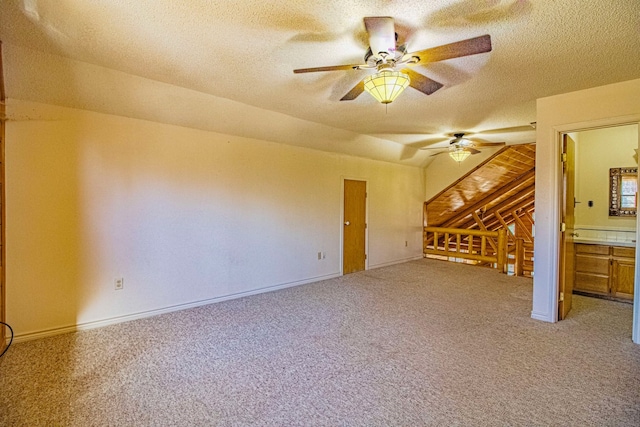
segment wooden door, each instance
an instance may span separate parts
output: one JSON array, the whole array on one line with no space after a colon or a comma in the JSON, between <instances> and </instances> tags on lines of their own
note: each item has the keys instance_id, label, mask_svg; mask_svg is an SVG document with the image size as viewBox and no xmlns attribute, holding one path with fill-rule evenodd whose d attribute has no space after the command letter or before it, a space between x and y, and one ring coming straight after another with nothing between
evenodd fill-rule
<instances>
[{"instance_id":1,"label":"wooden door","mask_svg":"<svg viewBox=\"0 0 640 427\"><path fill-rule=\"evenodd\" d=\"M5 292L6 282L5 277L6 254L5 250L6 246L5 239L6 210L5 195L5 161L4 157L5 151L5 95L3 71L3 60L2 43L0 40L0 321L5 322ZM0 324L0 353L5 349L5 329L4 325Z\"/></svg>"},{"instance_id":2,"label":"wooden door","mask_svg":"<svg viewBox=\"0 0 640 427\"><path fill-rule=\"evenodd\" d=\"M612 263L612 274L611 295L617 298L627 299L633 301L635 274L635 259L614 259Z\"/></svg>"},{"instance_id":3,"label":"wooden door","mask_svg":"<svg viewBox=\"0 0 640 427\"><path fill-rule=\"evenodd\" d=\"M343 274L347 274L365 269L366 249L366 181L344 180L344 204L343 245Z\"/></svg>"},{"instance_id":4,"label":"wooden door","mask_svg":"<svg viewBox=\"0 0 640 427\"><path fill-rule=\"evenodd\" d=\"M568 135L564 134L562 144L563 197L562 204L562 223L560 237L560 267L558 309L558 320L564 320L571 309L573 287L575 278L574 223L574 211L575 203L574 186L575 164L574 155L575 147L575 143Z\"/></svg>"}]
</instances>

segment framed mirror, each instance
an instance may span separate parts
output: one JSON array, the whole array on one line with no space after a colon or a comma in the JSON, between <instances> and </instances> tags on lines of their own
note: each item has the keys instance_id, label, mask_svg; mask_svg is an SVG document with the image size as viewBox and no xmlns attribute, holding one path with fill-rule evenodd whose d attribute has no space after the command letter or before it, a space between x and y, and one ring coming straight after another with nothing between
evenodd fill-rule
<instances>
[{"instance_id":1,"label":"framed mirror","mask_svg":"<svg viewBox=\"0 0 640 427\"><path fill-rule=\"evenodd\" d=\"M636 216L637 206L637 179L638 167L628 167L624 168L610 168L610 197L609 216Z\"/></svg>"}]
</instances>

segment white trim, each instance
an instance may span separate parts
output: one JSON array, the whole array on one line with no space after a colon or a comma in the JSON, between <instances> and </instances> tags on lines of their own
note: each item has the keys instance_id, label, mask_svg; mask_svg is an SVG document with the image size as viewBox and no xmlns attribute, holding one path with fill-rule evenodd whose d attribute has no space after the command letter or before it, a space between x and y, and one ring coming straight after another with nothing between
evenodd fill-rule
<instances>
[{"instance_id":1,"label":"white trim","mask_svg":"<svg viewBox=\"0 0 640 427\"><path fill-rule=\"evenodd\" d=\"M547 313L541 313L533 312L532 310L531 317L533 319L542 321L549 322Z\"/></svg>"},{"instance_id":2,"label":"white trim","mask_svg":"<svg viewBox=\"0 0 640 427\"><path fill-rule=\"evenodd\" d=\"M340 272L326 275L318 276L312 278L270 286L250 291L236 293L223 296L176 305L163 308L135 313L127 315L114 317L72 325L16 335L13 342L16 343L54 336L62 334L88 330L121 323L155 316L188 309L239 298L283 289L335 278L341 276Z\"/></svg>"},{"instance_id":3,"label":"white trim","mask_svg":"<svg viewBox=\"0 0 640 427\"><path fill-rule=\"evenodd\" d=\"M533 290L534 308L538 299L545 310L532 310L531 317L535 319L553 323L557 322L558 307L557 302L559 272L558 268L559 254L559 228L561 217L559 209L561 196L560 189L562 184L561 165L560 159L561 146L558 142L559 134L556 127L550 129L551 134L549 139L553 142L552 150L554 154L549 169L553 172L552 183L556 184L550 189L552 202L547 221L538 221L536 228L536 238L534 242L534 255L535 263L538 264L547 260L548 268L544 277L541 271L535 271L534 265L534 285ZM541 168L536 168L536 183L545 182L547 177L542 175ZM547 159L540 159L540 151L536 149L536 164ZM554 284L540 290L536 283ZM546 239L540 238L543 233L550 238ZM539 212L537 217L546 213ZM542 243L546 243L546 247L541 247ZM539 128L539 133L545 130Z\"/></svg>"},{"instance_id":4,"label":"white trim","mask_svg":"<svg viewBox=\"0 0 640 427\"><path fill-rule=\"evenodd\" d=\"M389 266L403 263L411 261L423 259L425 257L422 255L418 256L417 256L406 258L399 260L382 263L369 266L369 269L375 269Z\"/></svg>"},{"instance_id":5,"label":"white trim","mask_svg":"<svg viewBox=\"0 0 640 427\"><path fill-rule=\"evenodd\" d=\"M633 309L632 332L632 341L637 344L640 344L640 286L638 285L640 282L640 251L636 250L635 269L635 278L634 276L635 287ZM636 215L636 242L638 241L638 237L640 234L640 215ZM638 130L638 148L640 148L640 117L637 118Z\"/></svg>"}]
</instances>

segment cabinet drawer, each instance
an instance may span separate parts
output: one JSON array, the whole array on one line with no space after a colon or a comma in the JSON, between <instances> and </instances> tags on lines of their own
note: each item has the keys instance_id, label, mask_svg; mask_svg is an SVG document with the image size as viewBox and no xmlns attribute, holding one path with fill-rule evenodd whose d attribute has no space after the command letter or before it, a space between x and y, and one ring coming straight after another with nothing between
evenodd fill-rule
<instances>
[{"instance_id":1,"label":"cabinet drawer","mask_svg":"<svg viewBox=\"0 0 640 427\"><path fill-rule=\"evenodd\" d=\"M577 272L575 276L574 289L580 291L593 292L603 294L609 294L609 277L605 276L601 276L582 273Z\"/></svg>"},{"instance_id":2,"label":"cabinet drawer","mask_svg":"<svg viewBox=\"0 0 640 427\"><path fill-rule=\"evenodd\" d=\"M635 258L635 248L631 247L613 247L613 255L615 256L622 257Z\"/></svg>"},{"instance_id":3,"label":"cabinet drawer","mask_svg":"<svg viewBox=\"0 0 640 427\"><path fill-rule=\"evenodd\" d=\"M581 244L577 243L579 244L575 244L575 249L576 253L595 254L605 255L609 255L609 246L590 244Z\"/></svg>"},{"instance_id":4,"label":"cabinet drawer","mask_svg":"<svg viewBox=\"0 0 640 427\"><path fill-rule=\"evenodd\" d=\"M608 257L601 257L578 254L576 254L575 261L575 271L583 273L593 273L602 275L607 276L609 275L609 267L610 263Z\"/></svg>"}]
</instances>

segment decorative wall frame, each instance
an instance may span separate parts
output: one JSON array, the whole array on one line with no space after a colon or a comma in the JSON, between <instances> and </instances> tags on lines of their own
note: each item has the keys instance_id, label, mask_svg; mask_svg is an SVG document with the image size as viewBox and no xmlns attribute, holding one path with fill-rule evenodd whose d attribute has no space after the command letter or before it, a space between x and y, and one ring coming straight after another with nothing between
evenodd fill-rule
<instances>
[{"instance_id":1,"label":"decorative wall frame","mask_svg":"<svg viewBox=\"0 0 640 427\"><path fill-rule=\"evenodd\" d=\"M625 167L623 168L610 168L610 195L609 216L623 217L635 217L637 212L637 183L638 167ZM633 194L629 193L629 188L633 189Z\"/></svg>"}]
</instances>

